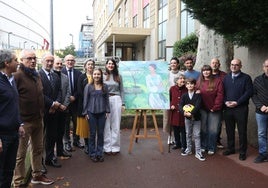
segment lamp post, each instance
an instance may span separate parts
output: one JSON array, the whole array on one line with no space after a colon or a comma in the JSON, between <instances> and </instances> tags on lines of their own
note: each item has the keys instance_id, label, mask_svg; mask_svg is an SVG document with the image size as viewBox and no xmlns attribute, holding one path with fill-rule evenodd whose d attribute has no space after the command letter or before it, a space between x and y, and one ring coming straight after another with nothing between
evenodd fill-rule
<instances>
[{"instance_id":1,"label":"lamp post","mask_svg":"<svg viewBox=\"0 0 268 188\"><path fill-rule=\"evenodd\" d=\"M25 44L28 42L26 41L25 40L23 46L25 50Z\"/></svg>"},{"instance_id":2,"label":"lamp post","mask_svg":"<svg viewBox=\"0 0 268 188\"><path fill-rule=\"evenodd\" d=\"M8 32L8 47L10 50L10 35L14 33L10 32Z\"/></svg>"},{"instance_id":3,"label":"lamp post","mask_svg":"<svg viewBox=\"0 0 268 188\"><path fill-rule=\"evenodd\" d=\"M73 34L70 33L69 35L71 36L71 43L73 46Z\"/></svg>"}]
</instances>

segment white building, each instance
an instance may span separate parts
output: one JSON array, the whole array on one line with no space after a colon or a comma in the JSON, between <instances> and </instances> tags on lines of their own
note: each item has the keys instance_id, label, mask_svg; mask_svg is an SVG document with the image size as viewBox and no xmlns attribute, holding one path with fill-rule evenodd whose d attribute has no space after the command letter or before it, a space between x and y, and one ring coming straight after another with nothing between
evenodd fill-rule
<instances>
[{"instance_id":1,"label":"white building","mask_svg":"<svg viewBox=\"0 0 268 188\"><path fill-rule=\"evenodd\" d=\"M28 4L22 0L0 0L0 48L3 49L26 49L24 48L31 49L48 49L49 33L48 29L49 27L49 23L46 23L45 20L40 20L42 17L38 11L34 9Z\"/></svg>"}]
</instances>

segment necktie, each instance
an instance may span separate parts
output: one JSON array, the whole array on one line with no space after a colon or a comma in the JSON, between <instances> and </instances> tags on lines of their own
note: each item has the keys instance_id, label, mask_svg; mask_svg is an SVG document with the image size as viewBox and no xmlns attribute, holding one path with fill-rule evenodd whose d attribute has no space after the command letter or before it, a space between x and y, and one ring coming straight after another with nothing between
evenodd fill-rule
<instances>
[{"instance_id":1,"label":"necktie","mask_svg":"<svg viewBox=\"0 0 268 188\"><path fill-rule=\"evenodd\" d=\"M71 90L72 95L73 95L74 89L72 77L72 70L71 69L67 70L69 71L69 79Z\"/></svg>"},{"instance_id":2,"label":"necktie","mask_svg":"<svg viewBox=\"0 0 268 188\"><path fill-rule=\"evenodd\" d=\"M49 78L50 82L51 85L54 90L54 83L53 78L51 73L48 73Z\"/></svg>"}]
</instances>

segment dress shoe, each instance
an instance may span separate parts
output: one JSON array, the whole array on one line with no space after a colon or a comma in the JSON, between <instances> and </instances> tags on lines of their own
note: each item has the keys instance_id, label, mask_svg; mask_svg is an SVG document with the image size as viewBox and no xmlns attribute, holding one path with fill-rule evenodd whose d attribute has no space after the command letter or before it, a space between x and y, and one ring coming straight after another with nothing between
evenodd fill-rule
<instances>
[{"instance_id":1,"label":"dress shoe","mask_svg":"<svg viewBox=\"0 0 268 188\"><path fill-rule=\"evenodd\" d=\"M80 148L84 148L84 146L78 141L76 142L75 143L74 141L73 146Z\"/></svg>"},{"instance_id":2,"label":"dress shoe","mask_svg":"<svg viewBox=\"0 0 268 188\"><path fill-rule=\"evenodd\" d=\"M72 155L66 151L63 151L61 155L60 153L58 156L60 159L65 160L69 159Z\"/></svg>"},{"instance_id":3,"label":"dress shoe","mask_svg":"<svg viewBox=\"0 0 268 188\"><path fill-rule=\"evenodd\" d=\"M223 155L227 156L233 154L235 154L235 151L231 150L227 150L223 152Z\"/></svg>"},{"instance_id":4,"label":"dress shoe","mask_svg":"<svg viewBox=\"0 0 268 188\"><path fill-rule=\"evenodd\" d=\"M246 160L246 154L240 153L239 156L239 160L243 161Z\"/></svg>"},{"instance_id":5,"label":"dress shoe","mask_svg":"<svg viewBox=\"0 0 268 188\"><path fill-rule=\"evenodd\" d=\"M60 168L62 165L57 162L57 160L49 160L51 161L46 161L45 164L49 166L55 167L56 168Z\"/></svg>"},{"instance_id":6,"label":"dress shoe","mask_svg":"<svg viewBox=\"0 0 268 188\"><path fill-rule=\"evenodd\" d=\"M176 145L171 148L174 150L182 148L181 147Z\"/></svg>"}]
</instances>

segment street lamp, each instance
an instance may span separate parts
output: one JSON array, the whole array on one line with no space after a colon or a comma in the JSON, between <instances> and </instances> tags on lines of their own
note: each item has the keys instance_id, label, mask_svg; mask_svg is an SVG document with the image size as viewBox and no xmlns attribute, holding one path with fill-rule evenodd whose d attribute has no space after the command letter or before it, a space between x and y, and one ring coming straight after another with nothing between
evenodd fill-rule
<instances>
[{"instance_id":1,"label":"street lamp","mask_svg":"<svg viewBox=\"0 0 268 188\"><path fill-rule=\"evenodd\" d=\"M28 41L24 41L24 44L23 45L25 50L25 45L27 42Z\"/></svg>"},{"instance_id":2,"label":"street lamp","mask_svg":"<svg viewBox=\"0 0 268 188\"><path fill-rule=\"evenodd\" d=\"M73 34L70 33L69 35L71 36L71 43L73 46Z\"/></svg>"},{"instance_id":3,"label":"street lamp","mask_svg":"<svg viewBox=\"0 0 268 188\"><path fill-rule=\"evenodd\" d=\"M8 47L10 50L10 35L14 33L10 32L8 32Z\"/></svg>"}]
</instances>

